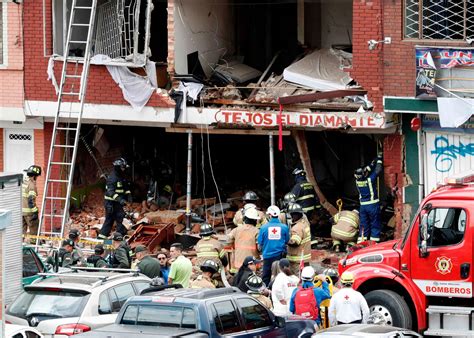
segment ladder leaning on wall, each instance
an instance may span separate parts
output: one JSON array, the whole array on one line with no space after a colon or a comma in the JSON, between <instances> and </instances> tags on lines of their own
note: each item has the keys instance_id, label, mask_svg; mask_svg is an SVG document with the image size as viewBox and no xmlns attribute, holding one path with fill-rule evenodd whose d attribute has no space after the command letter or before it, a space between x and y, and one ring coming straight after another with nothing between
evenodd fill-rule
<instances>
[{"instance_id":1,"label":"ladder leaning on wall","mask_svg":"<svg viewBox=\"0 0 474 338\"><path fill-rule=\"evenodd\" d=\"M68 28L67 38L64 48L64 57L56 111L45 180L41 211L39 218L38 236L36 240L37 247L43 236L50 238L63 238L65 226L69 217L69 209L75 162L79 143L81 123L88 81L94 26L97 7L97 0L73 0Z\"/></svg>"}]
</instances>

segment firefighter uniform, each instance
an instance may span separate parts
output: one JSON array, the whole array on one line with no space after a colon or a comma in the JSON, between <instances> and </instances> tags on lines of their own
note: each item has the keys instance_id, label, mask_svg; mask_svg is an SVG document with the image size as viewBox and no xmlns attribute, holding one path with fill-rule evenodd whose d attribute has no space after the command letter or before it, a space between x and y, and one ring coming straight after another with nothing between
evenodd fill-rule
<instances>
[{"instance_id":1,"label":"firefighter uniform","mask_svg":"<svg viewBox=\"0 0 474 338\"><path fill-rule=\"evenodd\" d=\"M195 288L193 289L200 288L216 288L216 286L213 280L207 276L201 275L199 275L195 280L190 283L190 288Z\"/></svg>"},{"instance_id":2,"label":"firefighter uniform","mask_svg":"<svg viewBox=\"0 0 474 338\"><path fill-rule=\"evenodd\" d=\"M28 176L24 178L22 185L22 203L23 225L23 235L32 235L36 236L38 231L39 222L38 215L38 208L36 204L37 188L36 181L34 177Z\"/></svg>"},{"instance_id":3,"label":"firefighter uniform","mask_svg":"<svg viewBox=\"0 0 474 338\"><path fill-rule=\"evenodd\" d=\"M197 257L196 265L200 266L207 260L209 259L213 261L221 267L222 266L221 259L223 259L226 253L223 244L218 240L210 236L206 236L201 239L195 246Z\"/></svg>"},{"instance_id":4,"label":"firefighter uniform","mask_svg":"<svg viewBox=\"0 0 474 338\"><path fill-rule=\"evenodd\" d=\"M290 228L292 224L292 222L291 215L285 211L282 211L278 217L278 218L280 222L281 223L286 225Z\"/></svg>"},{"instance_id":5,"label":"firefighter uniform","mask_svg":"<svg viewBox=\"0 0 474 338\"><path fill-rule=\"evenodd\" d=\"M257 293L249 291L248 294L259 301L263 305L268 309L271 310L273 310L273 305L270 299L266 296L259 293Z\"/></svg>"},{"instance_id":6,"label":"firefighter uniform","mask_svg":"<svg viewBox=\"0 0 474 338\"><path fill-rule=\"evenodd\" d=\"M296 202L302 207L304 212L310 221L315 210L321 210L321 205L317 196L314 188L312 184L307 181L306 176L297 176L295 179L296 183L291 191L296 197Z\"/></svg>"},{"instance_id":7,"label":"firefighter uniform","mask_svg":"<svg viewBox=\"0 0 474 338\"><path fill-rule=\"evenodd\" d=\"M383 169L382 158L380 154L372 163L372 164L365 169L365 174L363 175L356 176L356 184L359 192L360 206L360 228L358 242L369 239L376 242L380 241L381 224L380 215L380 206L377 183L377 178Z\"/></svg>"},{"instance_id":8,"label":"firefighter uniform","mask_svg":"<svg viewBox=\"0 0 474 338\"><path fill-rule=\"evenodd\" d=\"M299 275L300 262L303 257L305 265L308 265L311 259L311 236L310 225L308 219L304 215L291 227L290 234L290 239L288 243L288 249L287 258L290 262L290 267L292 271L295 275Z\"/></svg>"},{"instance_id":9,"label":"firefighter uniform","mask_svg":"<svg viewBox=\"0 0 474 338\"><path fill-rule=\"evenodd\" d=\"M125 215L123 207L128 199L131 197L131 193L128 182L118 173L116 167L111 175L107 178L106 185L106 190L104 198L105 200L105 214L106 218L100 233L99 237L104 238L108 237L112 228L114 221L116 222L116 231L120 232L124 236L127 232L127 230L122 223Z\"/></svg>"},{"instance_id":10,"label":"firefighter uniform","mask_svg":"<svg viewBox=\"0 0 474 338\"><path fill-rule=\"evenodd\" d=\"M259 231L255 226L248 224L243 224L232 230L228 237L228 244L233 246L233 259L231 272L234 273L241 267L243 262L246 257L251 256L258 257L257 238Z\"/></svg>"},{"instance_id":11,"label":"firefighter uniform","mask_svg":"<svg viewBox=\"0 0 474 338\"><path fill-rule=\"evenodd\" d=\"M357 210L353 211L349 211L345 210L338 213L333 217L335 223L332 227L331 232L331 236L333 239L333 247L345 243L353 246L359 231L359 214Z\"/></svg>"}]
</instances>

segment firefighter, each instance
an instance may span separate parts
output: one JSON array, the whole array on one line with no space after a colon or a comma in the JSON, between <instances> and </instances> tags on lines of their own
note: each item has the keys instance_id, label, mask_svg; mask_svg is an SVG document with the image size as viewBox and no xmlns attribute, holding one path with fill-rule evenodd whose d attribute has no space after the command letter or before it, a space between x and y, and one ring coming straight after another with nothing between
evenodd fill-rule
<instances>
[{"instance_id":1,"label":"firefighter","mask_svg":"<svg viewBox=\"0 0 474 338\"><path fill-rule=\"evenodd\" d=\"M360 206L360 226L358 243L367 240L378 242L380 241L381 224L380 213L380 207L377 183L377 178L383 170L382 153L379 153L369 166L357 169L354 174L356 181L356 185L359 192Z\"/></svg>"},{"instance_id":2,"label":"firefighter","mask_svg":"<svg viewBox=\"0 0 474 338\"><path fill-rule=\"evenodd\" d=\"M101 244L97 244L94 249L94 254L87 258L87 265L91 267L100 268L109 268L109 265L105 259L105 253L104 246Z\"/></svg>"},{"instance_id":3,"label":"firefighter","mask_svg":"<svg viewBox=\"0 0 474 338\"><path fill-rule=\"evenodd\" d=\"M36 180L41 174L41 167L36 165L31 165L29 168L24 170L26 172L26 176L23 181L22 186L22 197L23 231L23 236L34 236L38 235L38 228L39 224L38 213L38 208L36 204L37 190L37 185Z\"/></svg>"},{"instance_id":4,"label":"firefighter","mask_svg":"<svg viewBox=\"0 0 474 338\"><path fill-rule=\"evenodd\" d=\"M207 260L211 260L215 262L219 267L223 266L224 267L228 264L226 252L222 243L211 235L215 234L213 227L207 223L203 223L200 228L200 234L201 240L199 240L195 247L197 258L196 264L200 266Z\"/></svg>"},{"instance_id":5,"label":"firefighter","mask_svg":"<svg viewBox=\"0 0 474 338\"><path fill-rule=\"evenodd\" d=\"M112 244L115 249L111 257L111 264L113 268L130 269L132 260L131 258L132 254L131 255L131 250L127 243L123 239L123 235L119 232L114 232L112 239Z\"/></svg>"},{"instance_id":6,"label":"firefighter","mask_svg":"<svg viewBox=\"0 0 474 338\"><path fill-rule=\"evenodd\" d=\"M131 192L129 187L129 183L125 178L125 171L129 166L124 158L119 158L113 162L114 170L107 178L106 185L106 190L104 198L105 200L105 216L106 218L99 235L99 239L106 239L110 234L114 221L116 222L116 231L121 233L122 235L126 235L127 231L122 222L125 215L123 207L127 202L131 202Z\"/></svg>"},{"instance_id":7,"label":"firefighter","mask_svg":"<svg viewBox=\"0 0 474 338\"><path fill-rule=\"evenodd\" d=\"M296 197L296 201L302 208L309 221L311 222L314 212L318 214L321 212L322 208L318 197L316 193L313 185L307 180L306 173L304 170L297 168L293 172L295 179L295 184L291 191ZM317 244L315 231L316 232L315 226L311 226L312 244Z\"/></svg>"},{"instance_id":8,"label":"firefighter","mask_svg":"<svg viewBox=\"0 0 474 338\"><path fill-rule=\"evenodd\" d=\"M258 236L258 245L263 257L263 268L262 277L263 281L267 286L270 282L271 276L271 267L274 261L280 260L282 258L286 257L287 251L286 246L289 240L289 232L288 227L279 221L280 209L276 206L272 205L267 210L267 214L270 218L269 222L261 227Z\"/></svg>"},{"instance_id":9,"label":"firefighter","mask_svg":"<svg viewBox=\"0 0 474 338\"><path fill-rule=\"evenodd\" d=\"M208 259L200 265L200 269L202 273L196 279L190 283L190 288L216 288L217 282L211 277L218 272L220 267L217 263L213 260Z\"/></svg>"},{"instance_id":10,"label":"firefighter","mask_svg":"<svg viewBox=\"0 0 474 338\"><path fill-rule=\"evenodd\" d=\"M288 211L292 218L293 225L290 232L290 239L288 243L288 249L287 258L290 262L292 271L295 275L299 275L300 263L303 259L304 265L308 265L311 258L311 238L310 225L300 205L295 203L288 206Z\"/></svg>"},{"instance_id":11,"label":"firefighter","mask_svg":"<svg viewBox=\"0 0 474 338\"><path fill-rule=\"evenodd\" d=\"M367 323L370 312L367 302L362 294L352 288L352 286L355 280L353 273L346 271L341 276L341 283L343 287L332 297L329 309L329 320L332 327L339 324L344 324Z\"/></svg>"},{"instance_id":12,"label":"firefighter","mask_svg":"<svg viewBox=\"0 0 474 338\"><path fill-rule=\"evenodd\" d=\"M302 285L294 290L290 300L290 312L294 314L302 316L308 319L315 320L318 325L322 322L319 313L319 307L322 302L327 299L330 299L330 296L328 284L323 277L317 277L318 280L321 280L322 288L315 288L313 282L315 272L313 268L308 266L302 270L301 275Z\"/></svg>"},{"instance_id":13,"label":"firefighter","mask_svg":"<svg viewBox=\"0 0 474 338\"><path fill-rule=\"evenodd\" d=\"M233 223L237 226L243 224L243 216L245 211L249 208L254 208L258 211L259 215L259 219L257 223L257 228L261 228L259 227L266 222L265 214L261 211L257 209L256 204L255 204L258 199L258 197L256 193L252 191L247 191L249 192L246 192L242 199L244 204L244 206L236 212L233 219Z\"/></svg>"},{"instance_id":14,"label":"firefighter","mask_svg":"<svg viewBox=\"0 0 474 338\"><path fill-rule=\"evenodd\" d=\"M232 263L231 273L236 273L241 266L244 260L248 256L258 256L257 240L258 232L259 232L256 226L260 218L258 211L254 208L250 208L245 211L242 224L232 230L228 236L228 244L234 248L233 257L233 265Z\"/></svg>"},{"instance_id":15,"label":"firefighter","mask_svg":"<svg viewBox=\"0 0 474 338\"><path fill-rule=\"evenodd\" d=\"M294 193L290 192L286 194L285 193L282 204L282 209L280 214L279 217L280 222L287 225L290 228L292 223L291 216L288 212L288 208L290 204L295 203L296 203L296 196Z\"/></svg>"},{"instance_id":16,"label":"firefighter","mask_svg":"<svg viewBox=\"0 0 474 338\"><path fill-rule=\"evenodd\" d=\"M252 276L249 276L245 283L249 290L246 292L254 298L261 302L267 309L272 310L273 308L271 300L266 296L264 294L266 290L265 284L261 278L259 276L255 275L250 275Z\"/></svg>"},{"instance_id":17,"label":"firefighter","mask_svg":"<svg viewBox=\"0 0 474 338\"><path fill-rule=\"evenodd\" d=\"M355 241L357 237L359 230L359 214L358 210L349 211L345 210L338 213L333 217L334 224L331 230L331 236L333 240L333 249L335 252L339 252L343 249L341 245L345 244L349 247L355 245Z\"/></svg>"}]
</instances>

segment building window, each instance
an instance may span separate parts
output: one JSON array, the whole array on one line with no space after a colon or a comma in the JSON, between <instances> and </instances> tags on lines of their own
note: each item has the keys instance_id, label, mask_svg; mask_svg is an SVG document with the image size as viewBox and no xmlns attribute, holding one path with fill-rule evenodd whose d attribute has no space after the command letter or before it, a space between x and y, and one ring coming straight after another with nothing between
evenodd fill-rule
<instances>
[{"instance_id":1,"label":"building window","mask_svg":"<svg viewBox=\"0 0 474 338\"><path fill-rule=\"evenodd\" d=\"M469 0L405 0L405 37L414 39L463 40L474 37L474 3Z\"/></svg>"}]
</instances>

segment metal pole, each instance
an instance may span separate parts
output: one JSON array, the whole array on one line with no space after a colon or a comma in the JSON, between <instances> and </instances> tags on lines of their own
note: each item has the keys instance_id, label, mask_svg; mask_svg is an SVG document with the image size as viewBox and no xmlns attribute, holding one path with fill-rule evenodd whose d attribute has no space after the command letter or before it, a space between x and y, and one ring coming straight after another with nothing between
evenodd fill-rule
<instances>
[{"instance_id":1,"label":"metal pole","mask_svg":"<svg viewBox=\"0 0 474 338\"><path fill-rule=\"evenodd\" d=\"M186 233L190 234L191 230L191 194L192 172L192 147L193 143L192 136L192 131L188 130L188 149L187 172L187 188L186 197L187 195L186 204Z\"/></svg>"},{"instance_id":2,"label":"metal pole","mask_svg":"<svg viewBox=\"0 0 474 338\"><path fill-rule=\"evenodd\" d=\"M271 131L269 134L269 149L270 169L270 189L271 201L271 205L275 205L275 178L274 157L274 151L273 138L273 134Z\"/></svg>"}]
</instances>

